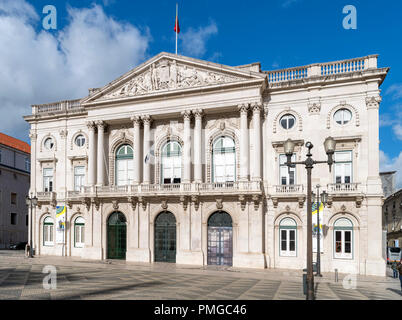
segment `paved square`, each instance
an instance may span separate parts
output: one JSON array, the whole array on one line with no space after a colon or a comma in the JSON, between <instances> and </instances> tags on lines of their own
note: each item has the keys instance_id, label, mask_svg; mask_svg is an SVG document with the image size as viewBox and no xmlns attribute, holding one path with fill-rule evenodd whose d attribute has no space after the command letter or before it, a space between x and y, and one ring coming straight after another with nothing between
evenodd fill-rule
<instances>
[{"instance_id":1,"label":"paved square","mask_svg":"<svg viewBox=\"0 0 402 320\"><path fill-rule=\"evenodd\" d=\"M36 257L32 259L24 258L22 251L12 251L0 250L0 300L9 299L50 299L54 300L65 299L87 299L94 300L98 299L163 300L177 299L188 300L234 300L239 299L250 300L304 300L302 280L302 272L295 270L261 270L184 266L172 264L136 264L123 261L92 261L76 258L50 257ZM340 281L335 283L333 274L324 274L323 278L315 278L316 299L343 300L402 300L402 296L399 279L391 279L389 270L387 278L357 276L356 288L344 288L342 280L345 275L340 275ZM48 265L55 266L57 271L57 289L47 290L43 288L43 279L47 274L42 273L43 267Z\"/></svg>"}]
</instances>

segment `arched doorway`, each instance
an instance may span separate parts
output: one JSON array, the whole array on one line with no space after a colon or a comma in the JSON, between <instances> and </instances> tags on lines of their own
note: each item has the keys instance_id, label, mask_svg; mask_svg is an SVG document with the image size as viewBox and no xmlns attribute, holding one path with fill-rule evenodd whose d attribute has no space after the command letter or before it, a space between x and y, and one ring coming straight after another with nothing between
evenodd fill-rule
<instances>
[{"instance_id":1,"label":"arched doorway","mask_svg":"<svg viewBox=\"0 0 402 320\"><path fill-rule=\"evenodd\" d=\"M227 213L223 211L218 211L211 215L208 220L208 254L207 259L208 265L221 265L232 266L233 260L233 236L232 221L231 216Z\"/></svg>"},{"instance_id":2,"label":"arched doorway","mask_svg":"<svg viewBox=\"0 0 402 320\"><path fill-rule=\"evenodd\" d=\"M107 259L126 259L126 254L127 232L126 219L124 215L120 212L113 212L110 216L107 223Z\"/></svg>"},{"instance_id":3,"label":"arched doorway","mask_svg":"<svg viewBox=\"0 0 402 320\"><path fill-rule=\"evenodd\" d=\"M155 220L154 231L154 257L155 262L165 262L176 263L176 220L174 216L171 212L163 212L159 214Z\"/></svg>"}]
</instances>

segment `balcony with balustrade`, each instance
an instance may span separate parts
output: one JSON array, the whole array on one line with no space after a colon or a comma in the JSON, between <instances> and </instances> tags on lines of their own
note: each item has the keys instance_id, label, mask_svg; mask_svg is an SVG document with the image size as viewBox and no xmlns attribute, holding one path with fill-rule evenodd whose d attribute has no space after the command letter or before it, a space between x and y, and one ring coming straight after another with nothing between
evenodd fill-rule
<instances>
[{"instance_id":1,"label":"balcony with balustrade","mask_svg":"<svg viewBox=\"0 0 402 320\"><path fill-rule=\"evenodd\" d=\"M85 186L81 187L80 191L67 191L67 198L70 200L80 200L84 198L91 198L95 197L100 198L115 198L132 196L136 197L140 197L187 196L238 196L239 194L248 195L262 195L263 192L261 182L257 181L239 181L235 182L196 183L161 184L146 184L115 186L117 185L107 186Z\"/></svg>"}]
</instances>

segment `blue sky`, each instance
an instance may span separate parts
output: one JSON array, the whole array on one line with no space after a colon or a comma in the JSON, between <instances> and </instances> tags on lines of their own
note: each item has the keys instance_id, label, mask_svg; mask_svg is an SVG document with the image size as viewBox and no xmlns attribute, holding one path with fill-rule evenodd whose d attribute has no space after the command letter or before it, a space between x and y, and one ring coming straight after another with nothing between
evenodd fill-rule
<instances>
[{"instance_id":1,"label":"blue sky","mask_svg":"<svg viewBox=\"0 0 402 320\"><path fill-rule=\"evenodd\" d=\"M238 65L260 61L264 70L268 70L375 54L379 54L379 67L391 67L390 71L382 87L383 101L380 108L381 170L402 169L402 65L401 61L402 43L402 2L389 0L377 1L268 0L230 1L205 1L179 1L180 40L178 53L230 65ZM53 0L0 0L0 85L4 90L0 95L0 131L28 141L28 127L20 117L31 112L29 105L85 96L89 87L102 86L150 57L162 51L174 52L174 22L176 1L92 0L57 1ZM57 30L46 31L42 27L42 8L49 3L57 8ZM341 12L345 5L354 5L357 10L357 30L346 30L341 26L345 15ZM402 187L402 174L397 179ZM16 111L10 116L10 108Z\"/></svg>"}]
</instances>

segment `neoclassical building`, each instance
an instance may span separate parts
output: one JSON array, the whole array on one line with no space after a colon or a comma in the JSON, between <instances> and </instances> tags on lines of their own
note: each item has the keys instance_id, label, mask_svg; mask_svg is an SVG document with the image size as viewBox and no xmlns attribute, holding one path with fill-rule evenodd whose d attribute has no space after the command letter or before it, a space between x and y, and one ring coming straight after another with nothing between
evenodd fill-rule
<instances>
[{"instance_id":1,"label":"neoclassical building","mask_svg":"<svg viewBox=\"0 0 402 320\"><path fill-rule=\"evenodd\" d=\"M140 262L166 262L197 265L222 265L257 268L304 268L306 264L307 211L306 204L306 170L302 165L291 169L286 168L283 144L289 137L297 143L293 158L298 161L305 160L307 140L313 143L312 153L315 160L327 160L323 145L326 137L333 136L337 143L334 164L330 173L327 164L316 165L313 170L313 186L319 184L329 195L327 204L321 213L323 234L321 249L322 270L385 276L385 262L382 256L382 227L381 210L383 193L379 173L379 122L380 88L389 68L377 68L377 55L272 71L262 71L259 63L232 67L167 53L161 53L101 88L89 89L89 95L81 99L32 106L32 114L24 118L31 124L31 190L39 199L33 218L34 249L37 255L57 255L78 256L90 259L123 259Z\"/></svg>"}]
</instances>

